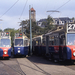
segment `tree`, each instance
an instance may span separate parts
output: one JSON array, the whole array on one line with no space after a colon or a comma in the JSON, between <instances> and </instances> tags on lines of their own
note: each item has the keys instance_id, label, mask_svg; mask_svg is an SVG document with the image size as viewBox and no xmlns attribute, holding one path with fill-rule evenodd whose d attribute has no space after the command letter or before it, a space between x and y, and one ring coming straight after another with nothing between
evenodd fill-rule
<instances>
[{"instance_id":1,"label":"tree","mask_svg":"<svg viewBox=\"0 0 75 75\"><path fill-rule=\"evenodd\" d=\"M47 25L52 25L53 21L52 17L49 15L48 16L47 21Z\"/></svg>"},{"instance_id":2,"label":"tree","mask_svg":"<svg viewBox=\"0 0 75 75\"><path fill-rule=\"evenodd\" d=\"M47 20L47 24L44 29L44 33L46 33L51 30L55 27L52 23L53 23L53 18L49 15L48 14Z\"/></svg>"},{"instance_id":3,"label":"tree","mask_svg":"<svg viewBox=\"0 0 75 75\"><path fill-rule=\"evenodd\" d=\"M44 34L51 30L53 27L54 29L54 25L52 25L53 21L52 17L51 16L47 16L49 17L45 20L48 20L44 22L41 24L45 25L45 28L42 28L36 25L38 24L36 22L32 22L32 37L33 37ZM30 25L29 20L24 20L26 21L23 20L20 25L21 27L22 25L26 27L22 27L24 28L24 31L26 28L26 35L29 39L30 37Z\"/></svg>"},{"instance_id":4,"label":"tree","mask_svg":"<svg viewBox=\"0 0 75 75\"><path fill-rule=\"evenodd\" d=\"M0 29L0 32L2 32L2 29Z\"/></svg>"}]
</instances>

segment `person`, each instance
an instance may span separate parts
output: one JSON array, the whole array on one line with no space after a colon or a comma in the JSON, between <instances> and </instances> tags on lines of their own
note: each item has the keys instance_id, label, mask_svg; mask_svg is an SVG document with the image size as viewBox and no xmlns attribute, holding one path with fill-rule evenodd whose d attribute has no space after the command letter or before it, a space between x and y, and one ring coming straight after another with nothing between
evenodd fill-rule
<instances>
[{"instance_id":1,"label":"person","mask_svg":"<svg viewBox=\"0 0 75 75\"><path fill-rule=\"evenodd\" d=\"M74 46L75 44L75 39L74 41Z\"/></svg>"},{"instance_id":2,"label":"person","mask_svg":"<svg viewBox=\"0 0 75 75\"><path fill-rule=\"evenodd\" d=\"M68 42L68 45L72 45L73 43L72 42Z\"/></svg>"}]
</instances>

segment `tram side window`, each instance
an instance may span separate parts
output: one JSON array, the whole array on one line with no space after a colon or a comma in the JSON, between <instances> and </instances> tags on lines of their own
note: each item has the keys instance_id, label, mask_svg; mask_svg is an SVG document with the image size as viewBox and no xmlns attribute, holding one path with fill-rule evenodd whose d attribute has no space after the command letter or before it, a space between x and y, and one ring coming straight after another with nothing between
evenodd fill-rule
<instances>
[{"instance_id":1,"label":"tram side window","mask_svg":"<svg viewBox=\"0 0 75 75\"><path fill-rule=\"evenodd\" d=\"M49 45L54 45L54 41L49 41Z\"/></svg>"},{"instance_id":2,"label":"tram side window","mask_svg":"<svg viewBox=\"0 0 75 75\"><path fill-rule=\"evenodd\" d=\"M24 46L28 46L28 40L24 40Z\"/></svg>"},{"instance_id":3,"label":"tram side window","mask_svg":"<svg viewBox=\"0 0 75 75\"><path fill-rule=\"evenodd\" d=\"M57 37L54 41L54 45L59 45L59 39Z\"/></svg>"},{"instance_id":4,"label":"tram side window","mask_svg":"<svg viewBox=\"0 0 75 75\"><path fill-rule=\"evenodd\" d=\"M54 41L52 41L52 45L54 45Z\"/></svg>"},{"instance_id":5,"label":"tram side window","mask_svg":"<svg viewBox=\"0 0 75 75\"><path fill-rule=\"evenodd\" d=\"M66 40L65 39L65 35L62 35L60 39L60 45L65 45Z\"/></svg>"},{"instance_id":6,"label":"tram side window","mask_svg":"<svg viewBox=\"0 0 75 75\"><path fill-rule=\"evenodd\" d=\"M54 40L50 40L49 43L49 45L54 45Z\"/></svg>"},{"instance_id":7,"label":"tram side window","mask_svg":"<svg viewBox=\"0 0 75 75\"><path fill-rule=\"evenodd\" d=\"M43 46L46 45L46 38L43 38L42 40L42 44Z\"/></svg>"},{"instance_id":8,"label":"tram side window","mask_svg":"<svg viewBox=\"0 0 75 75\"><path fill-rule=\"evenodd\" d=\"M54 45L54 37L49 37L49 45Z\"/></svg>"},{"instance_id":9,"label":"tram side window","mask_svg":"<svg viewBox=\"0 0 75 75\"><path fill-rule=\"evenodd\" d=\"M36 41L34 41L33 45L34 43L34 47L36 45Z\"/></svg>"},{"instance_id":10,"label":"tram side window","mask_svg":"<svg viewBox=\"0 0 75 75\"><path fill-rule=\"evenodd\" d=\"M38 44L38 39L36 42L36 47Z\"/></svg>"},{"instance_id":11,"label":"tram side window","mask_svg":"<svg viewBox=\"0 0 75 75\"><path fill-rule=\"evenodd\" d=\"M52 45L52 41L49 41L49 45Z\"/></svg>"},{"instance_id":12,"label":"tram side window","mask_svg":"<svg viewBox=\"0 0 75 75\"><path fill-rule=\"evenodd\" d=\"M39 40L38 43L38 45L41 45L41 40Z\"/></svg>"},{"instance_id":13,"label":"tram side window","mask_svg":"<svg viewBox=\"0 0 75 75\"><path fill-rule=\"evenodd\" d=\"M42 45L46 45L46 41L44 41L43 40Z\"/></svg>"},{"instance_id":14,"label":"tram side window","mask_svg":"<svg viewBox=\"0 0 75 75\"><path fill-rule=\"evenodd\" d=\"M36 42L36 46L39 45L41 45L41 40L37 40Z\"/></svg>"}]
</instances>

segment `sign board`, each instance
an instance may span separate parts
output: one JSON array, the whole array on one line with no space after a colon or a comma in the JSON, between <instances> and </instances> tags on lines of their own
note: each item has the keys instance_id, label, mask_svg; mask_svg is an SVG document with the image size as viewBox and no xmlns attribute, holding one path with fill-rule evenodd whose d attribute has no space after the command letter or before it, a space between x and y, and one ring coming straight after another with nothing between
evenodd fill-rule
<instances>
[{"instance_id":1,"label":"sign board","mask_svg":"<svg viewBox=\"0 0 75 75\"><path fill-rule=\"evenodd\" d=\"M75 24L67 24L67 32L69 33L73 32L71 33L75 33Z\"/></svg>"}]
</instances>

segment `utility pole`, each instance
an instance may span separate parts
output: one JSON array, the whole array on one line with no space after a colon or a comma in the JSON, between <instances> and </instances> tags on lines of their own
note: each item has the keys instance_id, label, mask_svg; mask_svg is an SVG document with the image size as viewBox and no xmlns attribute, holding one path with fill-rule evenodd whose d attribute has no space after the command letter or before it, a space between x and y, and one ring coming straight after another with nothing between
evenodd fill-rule
<instances>
[{"instance_id":1,"label":"utility pole","mask_svg":"<svg viewBox=\"0 0 75 75\"><path fill-rule=\"evenodd\" d=\"M22 30L21 31L23 35L23 22L22 24Z\"/></svg>"},{"instance_id":2,"label":"utility pole","mask_svg":"<svg viewBox=\"0 0 75 75\"><path fill-rule=\"evenodd\" d=\"M32 30L31 19L31 5L29 5L29 13L30 25L30 55L32 55Z\"/></svg>"}]
</instances>

